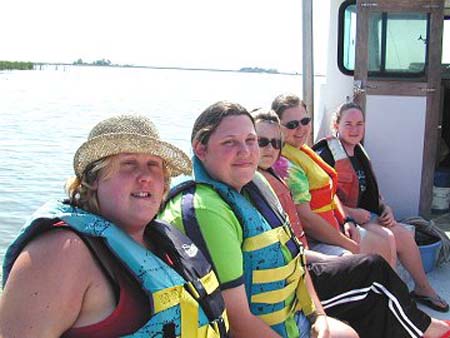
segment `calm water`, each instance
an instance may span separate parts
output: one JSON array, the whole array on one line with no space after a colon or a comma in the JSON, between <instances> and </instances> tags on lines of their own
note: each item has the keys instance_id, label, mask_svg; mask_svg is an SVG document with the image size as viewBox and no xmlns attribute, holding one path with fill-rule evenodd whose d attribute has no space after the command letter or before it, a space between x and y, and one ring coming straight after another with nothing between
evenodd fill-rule
<instances>
[{"instance_id":1,"label":"calm water","mask_svg":"<svg viewBox=\"0 0 450 338\"><path fill-rule=\"evenodd\" d=\"M0 262L8 244L13 239L24 222L36 208L49 199L64 197L63 185L66 179L73 174L72 163L73 154L86 137L93 125L108 116L120 113L136 112L149 116L159 128L162 138L171 141L190 154L189 144L190 130L197 115L210 104L223 99L239 102L248 108L269 107L272 99L281 92L290 91L301 95L301 76L222 72L84 67L53 67L44 70L0 72ZM324 82L324 78L317 78L315 92L318 97L320 84Z\"/></svg>"}]
</instances>

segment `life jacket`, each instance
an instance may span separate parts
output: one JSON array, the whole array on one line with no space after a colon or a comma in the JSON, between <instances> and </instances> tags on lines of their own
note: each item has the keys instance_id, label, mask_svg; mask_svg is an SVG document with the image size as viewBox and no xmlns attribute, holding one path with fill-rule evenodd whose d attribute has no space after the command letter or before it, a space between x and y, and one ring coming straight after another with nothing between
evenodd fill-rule
<instances>
[{"instance_id":1,"label":"life jacket","mask_svg":"<svg viewBox=\"0 0 450 338\"><path fill-rule=\"evenodd\" d=\"M293 201L290 190L284 181L270 168L267 170L258 170L265 178L269 183L272 188L276 194L284 210L289 217L290 224L296 236L301 242L304 248L308 249L308 245L306 236L302 225L298 216L295 204Z\"/></svg>"},{"instance_id":2,"label":"life jacket","mask_svg":"<svg viewBox=\"0 0 450 338\"><path fill-rule=\"evenodd\" d=\"M222 198L231 208L243 228L243 241L242 246L245 288L251 312L260 318L282 336L287 338L286 320L301 310L305 316L311 313L315 310L314 304L306 288L303 248L295 236L277 198L264 181L261 175L257 174L252 182L244 187L242 193L248 196L249 200L228 185L213 179L207 174L199 160L194 157L193 164L195 180L182 183L171 191L169 198L182 194L181 201L183 224L186 234L208 255L208 250L200 231L193 204L196 185L200 184L209 186L217 192L218 198ZM282 248L283 244L287 247L293 257L288 263L283 255Z\"/></svg>"},{"instance_id":3,"label":"life jacket","mask_svg":"<svg viewBox=\"0 0 450 338\"><path fill-rule=\"evenodd\" d=\"M337 183L337 174L335 170L325 162L310 148L307 145L303 145L298 149L286 143L282 150L282 155L291 162L303 169L308 179L311 198L310 205L312 211L318 214L326 220L337 229L340 230L340 224L344 224L344 215L342 211L338 209L334 201L334 197L336 193ZM317 170L318 167L323 170Z\"/></svg>"},{"instance_id":4,"label":"life jacket","mask_svg":"<svg viewBox=\"0 0 450 338\"><path fill-rule=\"evenodd\" d=\"M150 251L137 243L121 229L103 218L67 204L59 202L50 202L40 208L22 230L18 237L9 247L6 253L3 268L3 286L4 286L14 262L27 243L37 236L56 227L55 223L76 232L90 247L93 239L102 241L115 258L137 281L149 298L151 306L151 315L146 324L128 337L200 337L205 338L228 337L228 322L224 306L224 302L219 290L219 283L210 265L195 245L184 235L175 228L163 222L154 220L147 227L146 235L156 247ZM166 254L176 262L172 268L160 257Z\"/></svg>"},{"instance_id":5,"label":"life jacket","mask_svg":"<svg viewBox=\"0 0 450 338\"><path fill-rule=\"evenodd\" d=\"M334 137L327 137L326 141L335 162L334 168L338 174L338 178L337 195L344 204L352 208L357 208L359 199L359 179L345 150L340 141Z\"/></svg>"},{"instance_id":6,"label":"life jacket","mask_svg":"<svg viewBox=\"0 0 450 338\"><path fill-rule=\"evenodd\" d=\"M338 176L337 194L340 200L347 206L354 208L362 208L378 214L380 213L379 196L379 192L378 187L370 159L363 146L359 144L355 146L354 155L360 162L366 175L366 197L364 202L360 200L359 180L351 161L348 156L340 140L334 136L330 136L325 139L320 140L314 148L320 149L325 146L329 149L335 163L334 167Z\"/></svg>"}]
</instances>

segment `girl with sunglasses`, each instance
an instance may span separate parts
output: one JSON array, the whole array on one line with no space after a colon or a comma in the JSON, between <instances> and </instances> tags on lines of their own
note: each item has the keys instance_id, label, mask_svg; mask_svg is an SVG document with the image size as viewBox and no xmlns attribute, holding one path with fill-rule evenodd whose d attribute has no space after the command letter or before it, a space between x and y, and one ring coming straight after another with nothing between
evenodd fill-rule
<instances>
[{"instance_id":1,"label":"girl with sunglasses","mask_svg":"<svg viewBox=\"0 0 450 338\"><path fill-rule=\"evenodd\" d=\"M307 259L309 272L318 295L328 315L348 323L355 329L362 338L374 337L395 338L415 336L408 333L403 324L406 322L413 323L413 331L418 330L424 332L425 337L441 337L448 328L447 323L431 318L416 307L409 296L407 287L400 279L392 268L379 255L348 255L344 257L338 257L326 255L308 249L308 242L303 230L289 189L282 179L274 171L272 167L280 156L282 140L282 132L278 116L271 110L260 109L252 112L255 122L255 128L260 149L260 157L257 170L266 178L278 197L282 207L288 215L290 223L295 233L305 247L305 255ZM392 308L387 305L386 299L396 305ZM374 290L380 291L379 295Z\"/></svg>"},{"instance_id":2,"label":"girl with sunglasses","mask_svg":"<svg viewBox=\"0 0 450 338\"><path fill-rule=\"evenodd\" d=\"M393 266L395 258L392 258L387 234L378 234L359 227L344 213L335 194L336 180L336 172L329 166L305 144L311 130L311 126L309 122L304 103L294 94L278 95L272 103L272 108L280 119L285 142L282 151L282 160L286 162L284 173L279 169L279 175L285 178L293 196L297 211L306 233L310 236L309 246L313 249L323 253L339 256L354 253L373 253L380 254ZM289 129L296 125L296 129Z\"/></svg>"},{"instance_id":3,"label":"girl with sunglasses","mask_svg":"<svg viewBox=\"0 0 450 338\"><path fill-rule=\"evenodd\" d=\"M362 108L357 104L350 102L340 106L334 115L332 130L334 135L320 141L313 147L328 164L336 169L338 176L337 194L344 205L345 211L360 224L373 231L389 233L393 241L392 247L396 252L400 261L413 278L415 286L411 294L416 300L438 311L446 312L450 309L446 301L439 296L430 284L426 276L419 251L412 233L396 221L392 210L380 196L378 185L369 159L363 147L360 143L364 135L365 123Z\"/></svg>"}]
</instances>

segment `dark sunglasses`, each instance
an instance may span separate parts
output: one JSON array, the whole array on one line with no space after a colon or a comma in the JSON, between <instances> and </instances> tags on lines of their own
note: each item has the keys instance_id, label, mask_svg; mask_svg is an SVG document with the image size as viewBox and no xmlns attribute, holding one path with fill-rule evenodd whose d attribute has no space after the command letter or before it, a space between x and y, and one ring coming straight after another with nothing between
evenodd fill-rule
<instances>
[{"instance_id":1,"label":"dark sunglasses","mask_svg":"<svg viewBox=\"0 0 450 338\"><path fill-rule=\"evenodd\" d=\"M311 117L305 117L300 120L294 120L287 122L284 126L287 128L292 130L298 128L300 124L304 126L308 125L310 123L311 119Z\"/></svg>"},{"instance_id":2,"label":"dark sunglasses","mask_svg":"<svg viewBox=\"0 0 450 338\"><path fill-rule=\"evenodd\" d=\"M282 145L282 143L281 139L278 139L274 138L270 139L265 137L259 137L258 139L258 143L259 147L265 147L271 144L274 149L280 149Z\"/></svg>"}]
</instances>

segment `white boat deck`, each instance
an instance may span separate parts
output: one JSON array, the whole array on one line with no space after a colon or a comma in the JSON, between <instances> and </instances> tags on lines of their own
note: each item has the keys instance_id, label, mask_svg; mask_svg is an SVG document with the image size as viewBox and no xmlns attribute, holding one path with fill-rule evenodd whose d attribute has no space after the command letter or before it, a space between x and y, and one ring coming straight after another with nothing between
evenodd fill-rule
<instances>
[{"instance_id":1,"label":"white boat deck","mask_svg":"<svg viewBox=\"0 0 450 338\"><path fill-rule=\"evenodd\" d=\"M449 283L450 275L450 262L440 267L436 268L431 272L427 274L429 280L436 291L440 296L450 303L450 281ZM450 312L444 313L432 310L428 307L418 304L419 308L431 316L435 318L442 319L450 319Z\"/></svg>"},{"instance_id":2,"label":"white boat deck","mask_svg":"<svg viewBox=\"0 0 450 338\"><path fill-rule=\"evenodd\" d=\"M440 296L450 303L450 262L443 265L434 268L434 270L427 274L429 280L436 291ZM446 232L450 239L450 213L442 215L434 215L432 218L435 223L442 229ZM425 306L419 304L418 307L431 316L435 318L442 319L450 319L450 312L444 313L433 310Z\"/></svg>"}]
</instances>

